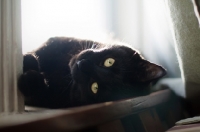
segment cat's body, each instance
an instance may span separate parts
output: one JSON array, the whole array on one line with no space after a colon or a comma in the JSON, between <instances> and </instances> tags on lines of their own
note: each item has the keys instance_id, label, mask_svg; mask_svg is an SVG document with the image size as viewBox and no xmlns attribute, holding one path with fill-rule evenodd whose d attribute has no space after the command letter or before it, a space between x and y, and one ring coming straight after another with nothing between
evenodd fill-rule
<instances>
[{"instance_id":1,"label":"cat's body","mask_svg":"<svg viewBox=\"0 0 200 132\"><path fill-rule=\"evenodd\" d=\"M61 108L85 105L90 104L116 100L148 94L148 87L151 82L165 75L165 71L162 67L149 62L141 57L141 55L133 49L129 47L121 45L109 45L87 40L81 40L73 38L58 37L54 38L51 38L42 46L29 54L24 55L24 65L23 70L24 72L19 79L19 88L25 96L25 103L28 105L32 105L41 107L56 108Z\"/></svg>"}]
</instances>

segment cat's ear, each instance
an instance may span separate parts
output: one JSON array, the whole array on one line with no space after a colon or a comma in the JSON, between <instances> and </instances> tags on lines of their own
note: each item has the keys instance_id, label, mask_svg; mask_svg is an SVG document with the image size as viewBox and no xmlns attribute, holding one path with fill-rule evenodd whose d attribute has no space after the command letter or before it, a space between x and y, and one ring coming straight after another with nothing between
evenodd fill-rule
<instances>
[{"instance_id":1,"label":"cat's ear","mask_svg":"<svg viewBox=\"0 0 200 132\"><path fill-rule=\"evenodd\" d=\"M156 64L150 62L146 60L143 60L141 63L141 67L139 68L141 68L140 72L142 72L138 74L138 80L142 82L150 82L150 81L158 79L164 76L165 74L166 76L166 70L162 67Z\"/></svg>"}]
</instances>

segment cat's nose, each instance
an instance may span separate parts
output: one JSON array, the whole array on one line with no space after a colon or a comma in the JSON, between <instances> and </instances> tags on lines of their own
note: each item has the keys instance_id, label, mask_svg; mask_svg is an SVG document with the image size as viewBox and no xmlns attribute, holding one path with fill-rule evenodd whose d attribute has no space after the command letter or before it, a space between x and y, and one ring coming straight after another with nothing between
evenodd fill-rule
<instances>
[{"instance_id":1,"label":"cat's nose","mask_svg":"<svg viewBox=\"0 0 200 132\"><path fill-rule=\"evenodd\" d=\"M76 64L77 64L79 69L80 69L80 65L81 61L82 60L76 62Z\"/></svg>"},{"instance_id":2,"label":"cat's nose","mask_svg":"<svg viewBox=\"0 0 200 132\"><path fill-rule=\"evenodd\" d=\"M82 69L88 65L87 62L88 64L88 60L84 59L80 60L75 63L77 64L79 69Z\"/></svg>"},{"instance_id":3,"label":"cat's nose","mask_svg":"<svg viewBox=\"0 0 200 132\"><path fill-rule=\"evenodd\" d=\"M82 72L89 73L92 69L92 62L86 59L83 59L76 62L76 63L78 67Z\"/></svg>"},{"instance_id":4,"label":"cat's nose","mask_svg":"<svg viewBox=\"0 0 200 132\"><path fill-rule=\"evenodd\" d=\"M87 63L87 60L83 59L76 62L76 63L79 69L81 69L83 67L84 63Z\"/></svg>"}]
</instances>

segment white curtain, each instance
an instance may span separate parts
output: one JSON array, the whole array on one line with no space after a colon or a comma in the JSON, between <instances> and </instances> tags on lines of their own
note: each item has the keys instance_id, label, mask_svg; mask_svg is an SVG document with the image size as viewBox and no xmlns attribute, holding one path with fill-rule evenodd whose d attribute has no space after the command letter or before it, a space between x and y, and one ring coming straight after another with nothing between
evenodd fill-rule
<instances>
[{"instance_id":1,"label":"white curtain","mask_svg":"<svg viewBox=\"0 0 200 132\"><path fill-rule=\"evenodd\" d=\"M137 0L139 1L131 0L123 0L125 1L117 0L112 0L113 11L110 17L113 18L112 21L113 29L112 29L115 33L117 38L123 41L127 42L131 44L140 51L145 58L160 65L164 66L167 70L167 77L180 77L180 72L176 55L174 47L174 44L171 32L169 27L170 27L168 22L165 10L165 5L164 1L154 0Z\"/></svg>"},{"instance_id":2,"label":"white curtain","mask_svg":"<svg viewBox=\"0 0 200 132\"><path fill-rule=\"evenodd\" d=\"M186 99L187 97L188 101L190 101L192 105L191 109L199 113L200 111L200 102L199 104L200 96L200 43L200 32L198 20L195 15L194 9L192 3L192 1L186 0L176 1L178 0L166 0L167 5L169 10L169 14L171 22L174 38L176 42L176 49L180 66L182 75L182 78L185 84Z\"/></svg>"},{"instance_id":3,"label":"white curtain","mask_svg":"<svg viewBox=\"0 0 200 132\"><path fill-rule=\"evenodd\" d=\"M19 0L0 0L0 19L1 17L0 26L0 114L2 113L19 112L23 111L24 108L23 103L23 99L20 93L17 89L17 79L19 75L22 71L22 58L21 37L21 1Z\"/></svg>"}]
</instances>

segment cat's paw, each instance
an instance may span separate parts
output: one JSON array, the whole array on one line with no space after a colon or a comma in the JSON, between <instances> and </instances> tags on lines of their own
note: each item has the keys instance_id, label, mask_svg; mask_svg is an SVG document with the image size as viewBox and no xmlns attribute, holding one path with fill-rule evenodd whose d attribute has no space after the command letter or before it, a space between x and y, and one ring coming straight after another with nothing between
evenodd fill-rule
<instances>
[{"instance_id":1,"label":"cat's paw","mask_svg":"<svg viewBox=\"0 0 200 132\"><path fill-rule=\"evenodd\" d=\"M32 54L25 54L23 58L23 72L28 72L26 71L32 70L39 71L39 66L38 62L37 57L36 57Z\"/></svg>"},{"instance_id":2,"label":"cat's paw","mask_svg":"<svg viewBox=\"0 0 200 132\"><path fill-rule=\"evenodd\" d=\"M18 86L19 90L23 93L24 96L28 97L32 96L36 96L42 92L40 91L43 91L46 87L45 81L44 80L44 76L38 72L33 70L30 70L22 74L19 78L18 82Z\"/></svg>"}]
</instances>

